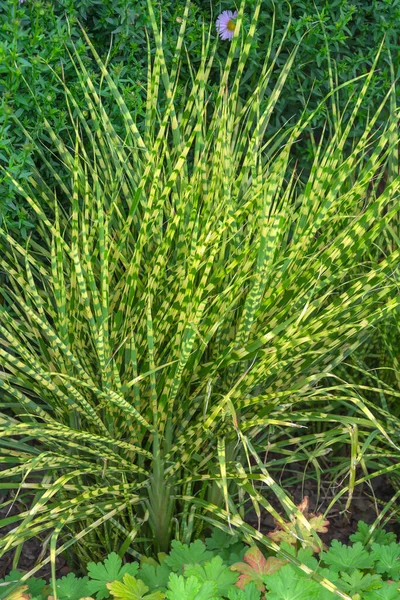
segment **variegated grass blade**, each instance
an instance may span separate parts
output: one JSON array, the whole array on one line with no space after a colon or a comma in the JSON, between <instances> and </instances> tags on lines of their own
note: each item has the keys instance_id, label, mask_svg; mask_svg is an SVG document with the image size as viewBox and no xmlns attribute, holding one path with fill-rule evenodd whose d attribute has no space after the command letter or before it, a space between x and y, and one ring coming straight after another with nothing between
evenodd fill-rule
<instances>
[{"instance_id":1,"label":"variegated grass blade","mask_svg":"<svg viewBox=\"0 0 400 600\"><path fill-rule=\"evenodd\" d=\"M236 527L248 538L267 544L266 539L245 523L237 506L238 498L248 498L256 510L267 509L284 527L284 517L305 520L274 475L286 464L313 464L317 470L333 447L345 448L349 456L327 470L348 478L344 493L352 493L359 480L357 465L365 469L364 480L397 469L400 443L398 429L389 411L378 415L367 396L373 387L340 380L336 373L391 315L398 315L398 245L384 255L372 251L398 218L400 177L393 173L385 189L378 194L374 180L392 157L398 140L394 117L377 135L373 114L365 131L348 155L343 149L371 76L362 77L359 101L351 115L336 115L336 130L318 142L308 182L302 182L292 160L292 146L300 142L313 116L300 115L270 140L267 126L296 53L296 47L270 90L271 56L260 67L260 83L244 106L240 98L240 81L255 32L260 1L250 19L242 2L236 32L217 92L209 96L208 81L218 44L205 36L200 67L178 100L179 61L169 71L156 18L150 1L156 52L148 70L146 132L143 136L127 109L122 96L90 42L97 65L118 106L125 129L123 136L109 119L99 93L77 51L70 57L79 75L85 110L66 86L66 101L73 119L75 136L72 145L56 137L49 123L45 123L61 168L57 170L46 158L47 148L38 144L38 153L55 185L50 188L40 167L25 181L10 180L41 221L36 235L25 246L0 229L0 249L8 281L1 289L0 321L1 385L0 443L8 467L0 472L0 486L25 499L35 489L35 503L0 524L15 526L0 541L0 553L19 549L26 540L52 532L49 560L74 544L79 556L103 555L114 550L135 554L167 550L175 530L188 541L204 520L222 527ZM261 460L267 448L280 456L267 464ZM181 54L188 9L179 36L177 60ZM281 512L272 507L272 496L280 502ZM247 34L242 33L245 19L249 17ZM397 394L387 385L384 394Z\"/></svg>"}]
</instances>

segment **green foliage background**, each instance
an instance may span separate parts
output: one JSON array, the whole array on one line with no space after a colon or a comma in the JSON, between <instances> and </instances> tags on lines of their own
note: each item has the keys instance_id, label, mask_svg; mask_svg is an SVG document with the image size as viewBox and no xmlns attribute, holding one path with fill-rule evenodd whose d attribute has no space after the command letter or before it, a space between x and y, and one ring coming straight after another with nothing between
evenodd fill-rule
<instances>
[{"instance_id":1,"label":"green foliage background","mask_svg":"<svg viewBox=\"0 0 400 600\"><path fill-rule=\"evenodd\" d=\"M146 0L61 0L54 2L39 0L0 0L0 163L13 172L17 179L27 177L32 165L32 149L10 118L15 113L34 138L47 139L35 103L39 104L57 134L67 138L71 130L61 87L55 75L51 75L47 65L51 66L57 75L63 73L72 91L78 82L67 54L69 30L94 81L99 80L99 74L80 36L78 20L87 32L103 60L108 60L108 68L122 92L126 103L134 118L144 115L144 93L141 85L145 82L147 65L146 32L151 30ZM391 80L389 55L393 61L395 77L400 73L400 0L394 0L307 0L294 2L291 10L287 1L276 1L275 46L279 42L292 13L292 23L276 66L282 67L295 43L305 36L270 125L271 131L279 129L288 119L296 118L309 100L310 110L314 109L329 89L327 54L324 35L329 41L329 48L339 84L364 72L371 66L378 47L385 35L385 44L380 61L352 134L356 136L363 130L370 111L374 110L387 91ZM186 47L192 58L200 54L203 22L214 30L215 19L220 11L235 8L232 0L211 1L193 0L185 41ZM257 84L257 67L265 56L273 26L273 0L263 0L258 30L242 84L241 94L245 98ZM0 220L24 237L33 226L34 218L15 198L15 194L9 183L0 175ZM165 1L156 5L162 12L164 52L168 64L172 59L184 5L184 0ZM357 85L350 85L341 96L340 103L343 109L349 99L349 109L357 98ZM112 117L118 121L118 109L105 89L103 100ZM311 141L306 142L307 152L298 153L301 165L306 168L313 151ZM219 44L217 57L223 65L229 46L229 41ZM314 119L313 126L318 129L329 115L323 110ZM250 0L247 9L250 14L256 0ZM218 80L219 72L216 67L211 82ZM383 123L387 115L383 112L377 126Z\"/></svg>"}]
</instances>

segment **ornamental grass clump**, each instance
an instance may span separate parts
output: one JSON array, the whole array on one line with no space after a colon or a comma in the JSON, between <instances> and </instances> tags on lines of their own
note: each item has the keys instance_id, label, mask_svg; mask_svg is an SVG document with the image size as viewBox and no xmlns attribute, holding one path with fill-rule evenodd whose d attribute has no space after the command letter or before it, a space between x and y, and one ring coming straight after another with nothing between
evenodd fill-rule
<instances>
[{"instance_id":1,"label":"ornamental grass clump","mask_svg":"<svg viewBox=\"0 0 400 600\"><path fill-rule=\"evenodd\" d=\"M268 55L260 70L259 84L244 106L240 100L240 81L255 32L260 3L244 29L244 3L238 13L236 27L216 95L209 95L207 84L218 41L204 35L200 65L185 88L180 85L179 64L190 3L182 20L174 66L167 72L157 20L149 0L156 52L148 73L146 115L142 134L106 69L91 46L106 87L114 94L126 132L118 137L78 51L71 56L86 101L83 107L65 83L66 99L74 127L74 138L63 142L45 121L50 141L37 146L37 168L22 182L10 177L22 199L36 212L41 225L25 246L1 229L0 249L8 281L1 288L0 326L1 388L0 440L5 466L0 473L2 489L15 491L5 503L28 502L19 514L6 517L0 523L8 531L0 538L0 554L15 551L15 568L23 543L38 535L50 553L36 568L73 547L83 564L114 551L136 557L168 551L172 538L188 544L209 524L253 538L297 565L300 561L244 522L244 502L269 510L283 530L293 531L268 501L277 497L288 520L310 532L311 544L323 548L316 532L275 479L272 466L259 459L269 445L291 463L324 455L335 442L352 444L349 422L358 422L360 440L373 432L374 442L398 447L353 387L326 382L339 364L371 334L376 323L398 308L397 282L398 250L367 263L364 256L399 210L399 176L378 195L376 181L393 147L393 123L377 134L372 131L381 106L349 156L342 152L356 115L337 115L332 135L320 140L307 185L301 184L290 154L309 122L301 114L270 140L267 127L296 53L295 47L273 90L268 87L275 59ZM330 422L332 433L318 434L306 427L322 420ZM368 87L370 73L362 79L358 108ZM50 153L59 156L59 170L48 159ZM342 414L351 407L353 421Z\"/></svg>"}]
</instances>

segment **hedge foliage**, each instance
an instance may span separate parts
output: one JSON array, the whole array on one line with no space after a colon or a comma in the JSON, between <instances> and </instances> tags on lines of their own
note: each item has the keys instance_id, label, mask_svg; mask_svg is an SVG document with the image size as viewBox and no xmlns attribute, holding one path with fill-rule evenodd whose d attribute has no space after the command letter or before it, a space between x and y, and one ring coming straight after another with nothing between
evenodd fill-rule
<instances>
[{"instance_id":1,"label":"hedge foliage","mask_svg":"<svg viewBox=\"0 0 400 600\"><path fill-rule=\"evenodd\" d=\"M16 178L24 178L30 170L32 149L13 122L11 116L16 115L35 138L47 139L36 103L42 108L57 134L69 137L70 121L61 86L56 76L63 74L72 88L78 80L69 59L69 32L80 48L82 57L92 76L96 76L96 68L80 36L79 22L84 27L103 59L107 59L110 72L123 92L127 106L136 119L144 110L143 84L146 78L148 60L146 34L151 30L146 0L60 0L56 2L41 0L0 0L0 164L12 170ZM400 70L400 0L296 0L291 9L286 1L264 0L255 44L249 62L241 93L244 97L255 88L258 66L265 56L274 26L274 4L276 13L274 39L275 48L280 44L290 18L291 22L277 65L283 67L294 44L305 36L271 124L271 129L278 129L286 120L297 116L308 101L312 111L329 89L329 78L326 39L339 84L365 72L372 64L378 47L385 36L381 58L352 135L357 136L363 129L369 113L376 107L388 89L393 75L398 77ZM185 42L190 55L200 54L203 22L214 29L215 18L221 10L232 9L235 3L231 0L212 2L205 0L193 0ZM5 219L7 226L17 227L24 238L32 226L32 217L16 200L13 190L0 174L0 221ZM155 2L162 15L165 56L171 61L186 0L164 0L161 4ZM357 96L357 84L346 87L339 104L343 110L350 97L350 106ZM218 59L223 65L230 42L220 42ZM103 98L113 116L117 117L115 104L105 90ZM313 126L320 127L329 115L324 111L314 119ZM311 143L301 155L303 162L313 153ZM216 83L220 72L216 67L212 78ZM256 1L250 0L247 11L251 10ZM386 119L384 112L378 125ZM394 67L391 74L390 55ZM51 75L47 64L55 70Z\"/></svg>"}]
</instances>

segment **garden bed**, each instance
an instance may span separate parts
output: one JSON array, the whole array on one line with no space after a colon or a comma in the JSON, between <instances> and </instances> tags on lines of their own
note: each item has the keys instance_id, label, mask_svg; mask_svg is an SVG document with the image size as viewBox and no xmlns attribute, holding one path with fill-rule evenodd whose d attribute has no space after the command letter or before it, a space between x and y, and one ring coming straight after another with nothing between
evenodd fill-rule
<instances>
[{"instance_id":1,"label":"garden bed","mask_svg":"<svg viewBox=\"0 0 400 600\"><path fill-rule=\"evenodd\" d=\"M375 499L371 496L371 490L367 485L356 491L348 511L344 511L344 505L339 502L328 516L329 520L328 532L319 534L324 543L328 544L335 539L347 544L351 535L357 531L357 525L360 520L372 525L380 511L394 495L394 490L387 477L378 477L372 483ZM302 485L283 486L296 504L300 503L304 496L308 497L311 512L323 512L334 497L328 482L323 483L319 492L317 482L309 480ZM23 545L18 566L21 571L27 572L34 567L39 556L46 557L49 553L43 553L43 543L37 538L33 538ZM266 510L261 511L260 527L253 511L249 510L246 521L265 535L274 530L275 524L270 514ZM0 580L12 569L13 552L9 552L0 558ZM7 516L16 515L27 508L27 504L22 505L18 499L10 510L7 506L0 510L0 520ZM59 578L70 571L64 556L56 556L56 573ZM400 528L398 521L394 519L385 524L385 530L394 532L399 538ZM47 563L35 576L49 579L51 575L51 566ZM268 497L277 512L281 510L279 503L272 497ZM15 525L10 525L3 529L4 533L11 530ZM3 502L12 497L3 496ZM26 502L29 503L29 497L25 496Z\"/></svg>"}]
</instances>

